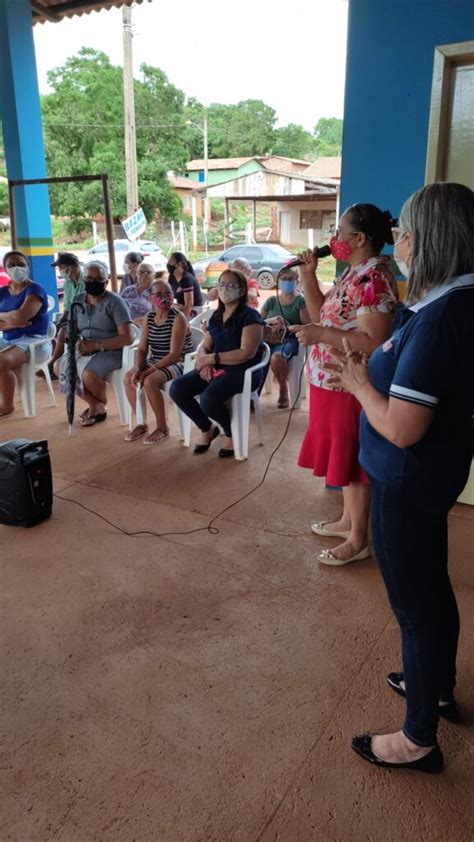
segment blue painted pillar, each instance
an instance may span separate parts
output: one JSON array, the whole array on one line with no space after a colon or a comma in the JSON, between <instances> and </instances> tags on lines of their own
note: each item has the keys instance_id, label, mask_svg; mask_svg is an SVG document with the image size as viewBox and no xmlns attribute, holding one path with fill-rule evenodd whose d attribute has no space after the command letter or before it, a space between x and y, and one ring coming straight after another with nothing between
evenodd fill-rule
<instances>
[{"instance_id":1,"label":"blue painted pillar","mask_svg":"<svg viewBox=\"0 0 474 842\"><path fill-rule=\"evenodd\" d=\"M7 175L10 180L43 178L47 176L44 152L43 135L33 35L31 6L29 0L0 0L0 114L2 122ZM18 248L31 257L33 279L44 286L49 294L55 297L57 309L57 292L55 272L50 266L54 252L52 237L48 189L46 184L15 188L17 232Z\"/></svg>"}]
</instances>

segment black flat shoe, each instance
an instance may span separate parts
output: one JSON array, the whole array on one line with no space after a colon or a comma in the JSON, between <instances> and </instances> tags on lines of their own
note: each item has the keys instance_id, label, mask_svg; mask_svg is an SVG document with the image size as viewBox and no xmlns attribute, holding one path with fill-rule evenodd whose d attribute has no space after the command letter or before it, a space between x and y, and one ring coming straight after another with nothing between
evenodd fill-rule
<instances>
[{"instance_id":1,"label":"black flat shoe","mask_svg":"<svg viewBox=\"0 0 474 842\"><path fill-rule=\"evenodd\" d=\"M235 454L233 449L227 449L221 448L218 453L219 458L230 458L234 457Z\"/></svg>"},{"instance_id":2,"label":"black flat shoe","mask_svg":"<svg viewBox=\"0 0 474 842\"><path fill-rule=\"evenodd\" d=\"M215 427L213 433L211 440L206 444L199 444L195 445L194 450L194 454L202 454L208 451L211 445L214 440L220 433L219 427Z\"/></svg>"},{"instance_id":3,"label":"black flat shoe","mask_svg":"<svg viewBox=\"0 0 474 842\"><path fill-rule=\"evenodd\" d=\"M352 738L351 748L364 759L377 766L388 768L403 768L421 771L433 774L442 772L444 765L444 761L442 753L439 747L435 746L427 755L415 761L400 763L393 763L379 759L373 752L371 746L372 736L369 732Z\"/></svg>"},{"instance_id":4,"label":"black flat shoe","mask_svg":"<svg viewBox=\"0 0 474 842\"><path fill-rule=\"evenodd\" d=\"M439 703L439 716L453 723L459 723L460 713L458 705L454 700L445 704ZM392 672L386 676L386 680L390 687L399 695L404 698L406 697L406 690L401 686L401 682L404 681L404 677L403 673Z\"/></svg>"}]
</instances>

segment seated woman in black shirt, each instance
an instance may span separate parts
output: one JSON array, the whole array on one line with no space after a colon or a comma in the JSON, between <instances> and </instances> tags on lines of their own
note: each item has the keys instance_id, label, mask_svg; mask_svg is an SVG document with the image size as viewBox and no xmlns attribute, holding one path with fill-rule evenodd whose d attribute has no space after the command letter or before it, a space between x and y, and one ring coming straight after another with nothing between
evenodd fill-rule
<instances>
[{"instance_id":1,"label":"seated woman in black shirt","mask_svg":"<svg viewBox=\"0 0 474 842\"><path fill-rule=\"evenodd\" d=\"M245 370L261 360L264 321L257 311L247 305L247 283L244 274L237 270L226 270L221 275L218 282L219 305L209 322L207 333L197 353L195 370L174 381L170 388L170 394L175 403L201 430L201 439L193 451L198 454L206 452L214 438L219 434L219 428L211 423L211 417L222 428L225 438L218 455L223 458L234 456L231 432L231 420L226 401L243 390ZM254 373L253 388L257 388L262 375L260 370ZM196 395L200 395L200 401L196 401Z\"/></svg>"},{"instance_id":2,"label":"seated woman in black shirt","mask_svg":"<svg viewBox=\"0 0 474 842\"><path fill-rule=\"evenodd\" d=\"M193 268L191 264L183 253L175 252L170 255L167 265L169 276L168 280L173 291L178 307L184 314L188 320L197 314L194 308L202 306L203 302L201 288L199 283L195 276Z\"/></svg>"}]
</instances>

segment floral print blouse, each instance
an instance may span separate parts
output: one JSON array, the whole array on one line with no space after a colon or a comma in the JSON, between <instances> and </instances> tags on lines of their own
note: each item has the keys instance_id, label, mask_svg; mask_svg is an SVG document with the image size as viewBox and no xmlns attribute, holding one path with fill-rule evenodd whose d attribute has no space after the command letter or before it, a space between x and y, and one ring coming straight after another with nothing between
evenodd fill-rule
<instances>
[{"instance_id":1,"label":"floral print blouse","mask_svg":"<svg viewBox=\"0 0 474 842\"><path fill-rule=\"evenodd\" d=\"M319 322L322 326L337 328L347 332L358 328L358 317L367 314L377 312L386 314L394 312L398 302L398 293L395 279L388 266L391 257L385 255L381 255L367 259L355 267L349 266L335 282L333 287L327 294L321 309ZM307 362L307 377L312 385L330 389L326 381L330 375L321 369L321 365L334 361L329 345L318 343L310 347Z\"/></svg>"}]
</instances>

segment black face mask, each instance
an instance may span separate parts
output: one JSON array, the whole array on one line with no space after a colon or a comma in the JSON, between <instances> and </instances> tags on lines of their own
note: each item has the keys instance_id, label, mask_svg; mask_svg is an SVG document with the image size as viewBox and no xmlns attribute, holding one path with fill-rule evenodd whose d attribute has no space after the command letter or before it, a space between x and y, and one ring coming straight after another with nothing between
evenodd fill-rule
<instances>
[{"instance_id":1,"label":"black face mask","mask_svg":"<svg viewBox=\"0 0 474 842\"><path fill-rule=\"evenodd\" d=\"M172 264L168 262L166 265L167 271L170 273L168 274L173 274L175 269L176 269L176 264Z\"/></svg>"},{"instance_id":2,"label":"black face mask","mask_svg":"<svg viewBox=\"0 0 474 842\"><path fill-rule=\"evenodd\" d=\"M86 292L91 295L97 297L103 294L105 290L105 283L101 280L95 280L91 281L86 281L85 286Z\"/></svg>"}]
</instances>

